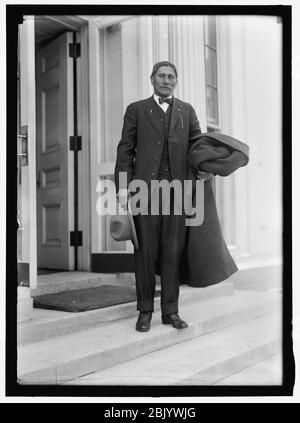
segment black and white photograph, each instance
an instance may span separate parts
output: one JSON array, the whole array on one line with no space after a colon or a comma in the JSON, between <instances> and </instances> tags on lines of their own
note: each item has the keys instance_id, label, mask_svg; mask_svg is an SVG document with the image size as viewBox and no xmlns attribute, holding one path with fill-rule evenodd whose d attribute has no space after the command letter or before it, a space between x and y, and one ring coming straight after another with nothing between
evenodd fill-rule
<instances>
[{"instance_id":1,"label":"black and white photograph","mask_svg":"<svg viewBox=\"0 0 300 423\"><path fill-rule=\"evenodd\" d=\"M15 236L17 279L9 297L16 307L16 381L19 391L34 386L35 396L44 389L60 388L71 396L89 389L117 389L120 396L144 389L150 397L156 392L175 393L177 388L201 396L208 387L214 393L249 388L254 396L260 388L278 395L286 389L292 394L294 365L291 334L290 191L291 142L289 82L285 91L284 59L289 50L289 8L259 8L251 11L189 7L178 9L108 7L78 8L70 6L26 9L20 5L9 61L12 74L7 78L17 77L16 97L8 100L16 112L12 135L16 134L15 157L8 157L7 166L14 178L8 181L7 188L15 192L15 203L11 210ZM7 19L17 11L7 7Z\"/></svg>"}]
</instances>

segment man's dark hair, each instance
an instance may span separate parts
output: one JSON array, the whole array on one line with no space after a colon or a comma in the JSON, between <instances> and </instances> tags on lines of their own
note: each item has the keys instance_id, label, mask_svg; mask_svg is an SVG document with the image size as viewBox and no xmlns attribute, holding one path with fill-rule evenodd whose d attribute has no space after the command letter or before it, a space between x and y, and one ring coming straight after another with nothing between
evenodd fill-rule
<instances>
[{"instance_id":1,"label":"man's dark hair","mask_svg":"<svg viewBox=\"0 0 300 423\"><path fill-rule=\"evenodd\" d=\"M161 66L166 66L171 67L174 71L177 79L177 71L176 66L172 63L168 61L161 61L154 64L153 69L151 75L151 77L154 77L156 74L158 70Z\"/></svg>"}]
</instances>

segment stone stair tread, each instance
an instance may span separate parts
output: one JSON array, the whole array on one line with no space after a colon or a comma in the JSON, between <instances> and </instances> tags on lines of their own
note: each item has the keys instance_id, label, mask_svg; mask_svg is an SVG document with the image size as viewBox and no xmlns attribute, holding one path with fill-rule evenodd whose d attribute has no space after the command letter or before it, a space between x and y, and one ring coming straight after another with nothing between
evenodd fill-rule
<instances>
[{"instance_id":1,"label":"stone stair tread","mask_svg":"<svg viewBox=\"0 0 300 423\"><path fill-rule=\"evenodd\" d=\"M22 375L27 373L30 368L30 373L38 374L42 374L44 380L49 380L51 381L56 379L56 367L55 363L48 362L44 360L39 360L36 356L32 359L23 357L22 359L18 359L18 375Z\"/></svg>"},{"instance_id":2,"label":"stone stair tread","mask_svg":"<svg viewBox=\"0 0 300 423\"><path fill-rule=\"evenodd\" d=\"M53 273L41 275L38 276L38 280L37 287L30 290L32 298L33 297L40 295L60 292L68 290L73 290L96 287L107 284L113 284L129 286L133 286L135 285L133 273L115 273L109 274L80 271L65 271L63 272Z\"/></svg>"},{"instance_id":3,"label":"stone stair tread","mask_svg":"<svg viewBox=\"0 0 300 423\"><path fill-rule=\"evenodd\" d=\"M79 313L74 313L56 310L39 309L35 308L33 311L36 318L28 322L21 323L19 326L20 327L28 326L27 327L42 323L43 322L50 322L63 319L70 319L90 314L91 315L96 313L104 309L97 309ZM180 300L184 300L186 298L195 296L197 298L203 295L204 289L193 288L185 285L180 288ZM233 290L228 288L233 288L233 284L226 282L225 282L205 288L205 291L216 291L222 288L226 288L227 292L232 294ZM115 306L105 307L105 309L110 309L114 307L125 307L128 303L120 304ZM160 297L155 298L156 302L159 302ZM136 305L135 300L132 304ZM224 292L222 289L222 296Z\"/></svg>"},{"instance_id":4,"label":"stone stair tread","mask_svg":"<svg viewBox=\"0 0 300 423\"><path fill-rule=\"evenodd\" d=\"M229 373L235 372L246 365L257 361L279 349L280 325L280 315L278 313L257 318L198 337L181 343L179 347L175 345L151 353L146 356L137 358L100 371L87 375L66 383L70 385L162 385L187 384L210 384L215 383Z\"/></svg>"},{"instance_id":5,"label":"stone stair tread","mask_svg":"<svg viewBox=\"0 0 300 423\"><path fill-rule=\"evenodd\" d=\"M180 311L181 316L189 322L189 328L182 331L177 331L168 325L162 325L160 321L160 313L154 313L151 326L151 331L147 333L140 333L135 331L136 316L119 320L67 335L21 346L18 351L18 357L19 377L31 372L31 366L24 365L24 360L35 360L57 365L58 374L59 368L67 371L66 375L61 377L67 377L68 371L68 366L78 366L84 360L94 358L101 369L101 360L105 359L105 367L115 364L116 357L113 357L115 352L122 352L123 360L133 358L137 345L139 349L138 355L143 355L160 348L192 338L207 331L206 324L210 322L210 331L214 326L218 328L223 325L237 323L230 320L236 313L242 313L244 320L252 318L248 311L257 309L259 313L263 313L266 305L276 303L276 309L279 309L281 298L279 294L267 294L243 291L239 291L230 296L211 299L198 304L197 302L183 305ZM86 367L75 369L79 372L85 371Z\"/></svg>"},{"instance_id":6,"label":"stone stair tread","mask_svg":"<svg viewBox=\"0 0 300 423\"><path fill-rule=\"evenodd\" d=\"M33 320L18 324L18 342L21 344L40 341L48 338L55 337L77 331L81 329L89 328L95 325L105 324L110 321L136 315L136 301L132 302L126 303L103 308L77 313L53 310L37 309L33 309ZM187 302L202 301L219 296L225 296L233 294L233 283L224 282L202 289L194 288L184 285L181 288L179 303L180 307ZM160 297L156 297L154 302L155 310L160 309Z\"/></svg>"},{"instance_id":7,"label":"stone stair tread","mask_svg":"<svg viewBox=\"0 0 300 423\"><path fill-rule=\"evenodd\" d=\"M237 372L227 377L218 381L215 385L218 386L223 386L256 385L271 386L277 385L281 385L283 381L282 363L283 363L282 351L275 352L275 354L249 366L248 366Z\"/></svg>"}]
</instances>

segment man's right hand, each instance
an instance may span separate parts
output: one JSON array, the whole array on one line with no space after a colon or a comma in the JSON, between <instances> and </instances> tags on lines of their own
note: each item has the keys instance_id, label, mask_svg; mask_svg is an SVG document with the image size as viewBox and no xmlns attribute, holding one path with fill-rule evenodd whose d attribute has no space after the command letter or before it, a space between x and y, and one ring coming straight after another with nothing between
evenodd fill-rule
<instances>
[{"instance_id":1,"label":"man's right hand","mask_svg":"<svg viewBox=\"0 0 300 423\"><path fill-rule=\"evenodd\" d=\"M129 193L128 189L124 188L123 188L121 189L120 189L117 195L118 200L121 207L126 207L128 202L129 197Z\"/></svg>"},{"instance_id":2,"label":"man's right hand","mask_svg":"<svg viewBox=\"0 0 300 423\"><path fill-rule=\"evenodd\" d=\"M198 169L197 174L197 179L205 181L209 180L211 178L212 174L213 173L209 172L199 171Z\"/></svg>"}]
</instances>

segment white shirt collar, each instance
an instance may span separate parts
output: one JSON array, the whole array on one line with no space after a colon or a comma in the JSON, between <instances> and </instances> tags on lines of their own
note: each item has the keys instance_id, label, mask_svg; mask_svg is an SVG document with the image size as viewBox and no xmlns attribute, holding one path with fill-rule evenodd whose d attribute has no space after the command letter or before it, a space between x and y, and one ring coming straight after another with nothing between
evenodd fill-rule
<instances>
[{"instance_id":1,"label":"white shirt collar","mask_svg":"<svg viewBox=\"0 0 300 423\"><path fill-rule=\"evenodd\" d=\"M160 104L159 102L159 98L162 97L155 94L153 94L154 100L158 103L156 104ZM172 95L169 96L165 98L171 98L174 96Z\"/></svg>"}]
</instances>

